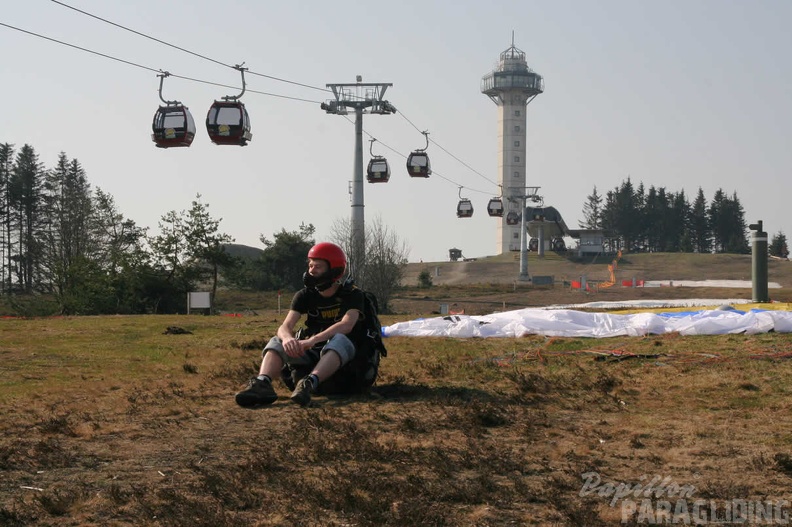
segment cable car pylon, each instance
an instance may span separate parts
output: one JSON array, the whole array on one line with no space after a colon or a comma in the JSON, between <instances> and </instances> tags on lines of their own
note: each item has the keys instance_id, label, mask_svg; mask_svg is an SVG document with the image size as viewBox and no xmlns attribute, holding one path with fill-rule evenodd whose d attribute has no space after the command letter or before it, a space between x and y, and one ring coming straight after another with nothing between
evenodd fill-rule
<instances>
[{"instance_id":1,"label":"cable car pylon","mask_svg":"<svg viewBox=\"0 0 792 527\"><path fill-rule=\"evenodd\" d=\"M246 91L246 86L244 73L248 69L243 67L244 63L240 65L235 65L234 68L240 72L242 77L242 92L238 95L222 97L222 101L215 100L208 111L206 121L207 132L213 143L220 145L234 145L245 146L253 138L250 129L250 119L243 103L239 101Z\"/></svg>"},{"instance_id":2,"label":"cable car pylon","mask_svg":"<svg viewBox=\"0 0 792 527\"><path fill-rule=\"evenodd\" d=\"M351 198L352 198L348 260L350 264L350 274L360 285L364 285L361 270L365 268L365 236L364 191L363 138L363 113L387 115L396 112L396 108L383 98L387 89L392 83L364 83L362 77L358 75L355 83L326 84L331 90L335 98L320 104L320 108L329 114L346 115L350 109L355 111L355 139L352 189Z\"/></svg>"},{"instance_id":3,"label":"cable car pylon","mask_svg":"<svg viewBox=\"0 0 792 527\"><path fill-rule=\"evenodd\" d=\"M154 116L152 123L152 132L151 139L158 148L182 147L189 147L195 137L196 129L193 118L188 108L176 100L170 101L166 100L162 94L164 79L171 75L166 70L157 75L160 79L159 86L159 98L166 106L160 106Z\"/></svg>"}]
</instances>

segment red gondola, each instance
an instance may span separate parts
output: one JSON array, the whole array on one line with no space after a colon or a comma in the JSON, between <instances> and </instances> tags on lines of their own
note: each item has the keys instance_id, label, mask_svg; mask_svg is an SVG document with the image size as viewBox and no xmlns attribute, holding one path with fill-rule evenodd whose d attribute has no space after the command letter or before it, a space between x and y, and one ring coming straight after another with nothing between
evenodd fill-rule
<instances>
[{"instance_id":1,"label":"red gondola","mask_svg":"<svg viewBox=\"0 0 792 527\"><path fill-rule=\"evenodd\" d=\"M460 200L457 206L457 218L467 218L472 217L474 211L473 206L470 200L464 198Z\"/></svg>"},{"instance_id":2,"label":"red gondola","mask_svg":"<svg viewBox=\"0 0 792 527\"><path fill-rule=\"evenodd\" d=\"M459 196L460 200L457 206L457 218L467 218L472 217L474 211L472 203L470 200L461 196L461 191L463 187L459 186Z\"/></svg>"},{"instance_id":3,"label":"red gondola","mask_svg":"<svg viewBox=\"0 0 792 527\"><path fill-rule=\"evenodd\" d=\"M208 112L206 120L207 132L212 142L219 145L233 145L246 146L253 136L250 130L250 122L248 114L243 103L236 101L214 101Z\"/></svg>"},{"instance_id":4,"label":"red gondola","mask_svg":"<svg viewBox=\"0 0 792 527\"><path fill-rule=\"evenodd\" d=\"M380 156L377 156L369 161L367 172L367 179L369 183L385 183L389 181L390 175L390 169L386 159Z\"/></svg>"},{"instance_id":5,"label":"red gondola","mask_svg":"<svg viewBox=\"0 0 792 527\"><path fill-rule=\"evenodd\" d=\"M372 156L369 162L367 169L367 179L369 183L385 183L389 181L390 175L390 170L389 165L385 157L376 155L373 154L373 143L377 140L373 138L371 139L370 152Z\"/></svg>"},{"instance_id":6,"label":"red gondola","mask_svg":"<svg viewBox=\"0 0 792 527\"><path fill-rule=\"evenodd\" d=\"M504 212L503 202L501 198L494 198L490 199L487 207L488 215L492 217L502 217Z\"/></svg>"},{"instance_id":7,"label":"red gondola","mask_svg":"<svg viewBox=\"0 0 792 527\"><path fill-rule=\"evenodd\" d=\"M407 165L408 172L411 177L421 177L428 178L432 172L431 171L431 167L428 155L422 151L414 151L408 156Z\"/></svg>"},{"instance_id":8,"label":"red gondola","mask_svg":"<svg viewBox=\"0 0 792 527\"><path fill-rule=\"evenodd\" d=\"M161 148L180 147L189 147L195 137L196 129L193 118L188 108L180 104L160 106L154 116L152 124L152 133L151 137L157 147Z\"/></svg>"},{"instance_id":9,"label":"red gondola","mask_svg":"<svg viewBox=\"0 0 792 527\"><path fill-rule=\"evenodd\" d=\"M242 91L239 95L222 97L222 101L214 101L207 114L206 123L207 132L213 143L220 145L234 145L245 146L253 138L250 129L250 119L244 105L239 100L245 92L246 87L244 73L247 69L238 64L233 67L242 73Z\"/></svg>"},{"instance_id":10,"label":"red gondola","mask_svg":"<svg viewBox=\"0 0 792 527\"><path fill-rule=\"evenodd\" d=\"M422 177L427 178L432 174L431 166L428 154L424 151L428 148L428 132L420 132L425 136L426 142L426 147L423 149L419 149L412 152L408 157L406 165L408 170L408 174L412 177Z\"/></svg>"},{"instance_id":11,"label":"red gondola","mask_svg":"<svg viewBox=\"0 0 792 527\"><path fill-rule=\"evenodd\" d=\"M160 106L154 116L152 123L152 133L151 137L156 146L160 148L181 147L189 147L195 137L196 129L194 121L189 109L178 101L166 101L162 96L163 79L171 74L163 72L157 76L160 76L159 97L167 106Z\"/></svg>"}]
</instances>

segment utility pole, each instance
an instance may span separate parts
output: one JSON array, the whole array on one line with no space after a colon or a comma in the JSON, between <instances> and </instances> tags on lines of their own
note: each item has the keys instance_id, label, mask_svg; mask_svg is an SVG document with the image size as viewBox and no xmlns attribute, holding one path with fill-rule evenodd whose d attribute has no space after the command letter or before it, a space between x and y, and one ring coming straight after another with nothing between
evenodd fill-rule
<instances>
[{"instance_id":1,"label":"utility pole","mask_svg":"<svg viewBox=\"0 0 792 527\"><path fill-rule=\"evenodd\" d=\"M749 225L749 229L753 231L752 238L752 284L753 302L759 302L764 303L770 301L768 291L768 239L767 232L763 231L763 221L759 220L757 223Z\"/></svg>"},{"instance_id":2,"label":"utility pole","mask_svg":"<svg viewBox=\"0 0 792 527\"><path fill-rule=\"evenodd\" d=\"M386 90L393 83L362 83L362 77L358 75L355 84L326 84L332 91L335 98L321 104L321 108L330 114L347 115L350 108L355 111L355 143L350 232L349 248L350 274L359 280L359 271L365 267L365 230L364 207L362 118L364 113L379 114L394 114L396 110L388 101L383 99Z\"/></svg>"},{"instance_id":3,"label":"utility pole","mask_svg":"<svg viewBox=\"0 0 792 527\"><path fill-rule=\"evenodd\" d=\"M519 281L530 281L530 277L528 273L527 250L527 237L526 204L528 200L535 201L541 199L537 193L540 187L509 187L510 193L508 199L511 201L518 201L520 204L521 216L520 239L520 272L518 278Z\"/></svg>"}]
</instances>

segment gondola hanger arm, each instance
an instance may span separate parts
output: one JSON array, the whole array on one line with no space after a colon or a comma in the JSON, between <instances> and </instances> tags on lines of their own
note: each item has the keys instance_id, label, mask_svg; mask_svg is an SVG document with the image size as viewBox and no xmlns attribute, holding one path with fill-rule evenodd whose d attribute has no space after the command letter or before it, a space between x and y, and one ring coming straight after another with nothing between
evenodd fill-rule
<instances>
[{"instance_id":1,"label":"gondola hanger arm","mask_svg":"<svg viewBox=\"0 0 792 527\"><path fill-rule=\"evenodd\" d=\"M162 91L163 87L164 79L165 78L171 75L169 72L160 70L162 72L156 76L160 77L159 90L159 96L162 101L167 105L176 105L180 102L176 100L172 101L167 101L162 95Z\"/></svg>"},{"instance_id":2,"label":"gondola hanger arm","mask_svg":"<svg viewBox=\"0 0 792 527\"><path fill-rule=\"evenodd\" d=\"M429 133L428 131L423 131L421 132L424 136L426 141L426 146L422 149L417 150L419 151L425 151L428 149L429 143L428 137Z\"/></svg>"},{"instance_id":3,"label":"gondola hanger arm","mask_svg":"<svg viewBox=\"0 0 792 527\"><path fill-rule=\"evenodd\" d=\"M248 69L244 67L244 62L241 64L234 65L234 69L240 71L242 79L242 91L239 95L231 96L223 96L222 99L226 101L236 101L241 98L244 94L246 90L245 73Z\"/></svg>"}]
</instances>

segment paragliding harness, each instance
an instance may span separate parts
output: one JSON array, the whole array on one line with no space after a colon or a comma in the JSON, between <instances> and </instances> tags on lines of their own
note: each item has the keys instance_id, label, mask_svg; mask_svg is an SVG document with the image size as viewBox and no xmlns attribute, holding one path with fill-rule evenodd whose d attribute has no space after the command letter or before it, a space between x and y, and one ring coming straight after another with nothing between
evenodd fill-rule
<instances>
[{"instance_id":1,"label":"paragliding harness","mask_svg":"<svg viewBox=\"0 0 792 527\"><path fill-rule=\"evenodd\" d=\"M363 293L364 301L362 319L349 336L355 345L356 350L355 357L340 369L331 377L320 384L316 391L317 395L358 393L367 391L374 383L377 377L380 358L388 354L382 338L382 327L378 317L379 309L378 300L374 294L357 287L352 280L347 280L341 288L345 291L359 290ZM311 368L294 368L284 364L282 371L283 381L289 389L293 390L299 380L310 373ZM308 338L307 328L301 328L297 334L297 338Z\"/></svg>"}]
</instances>

